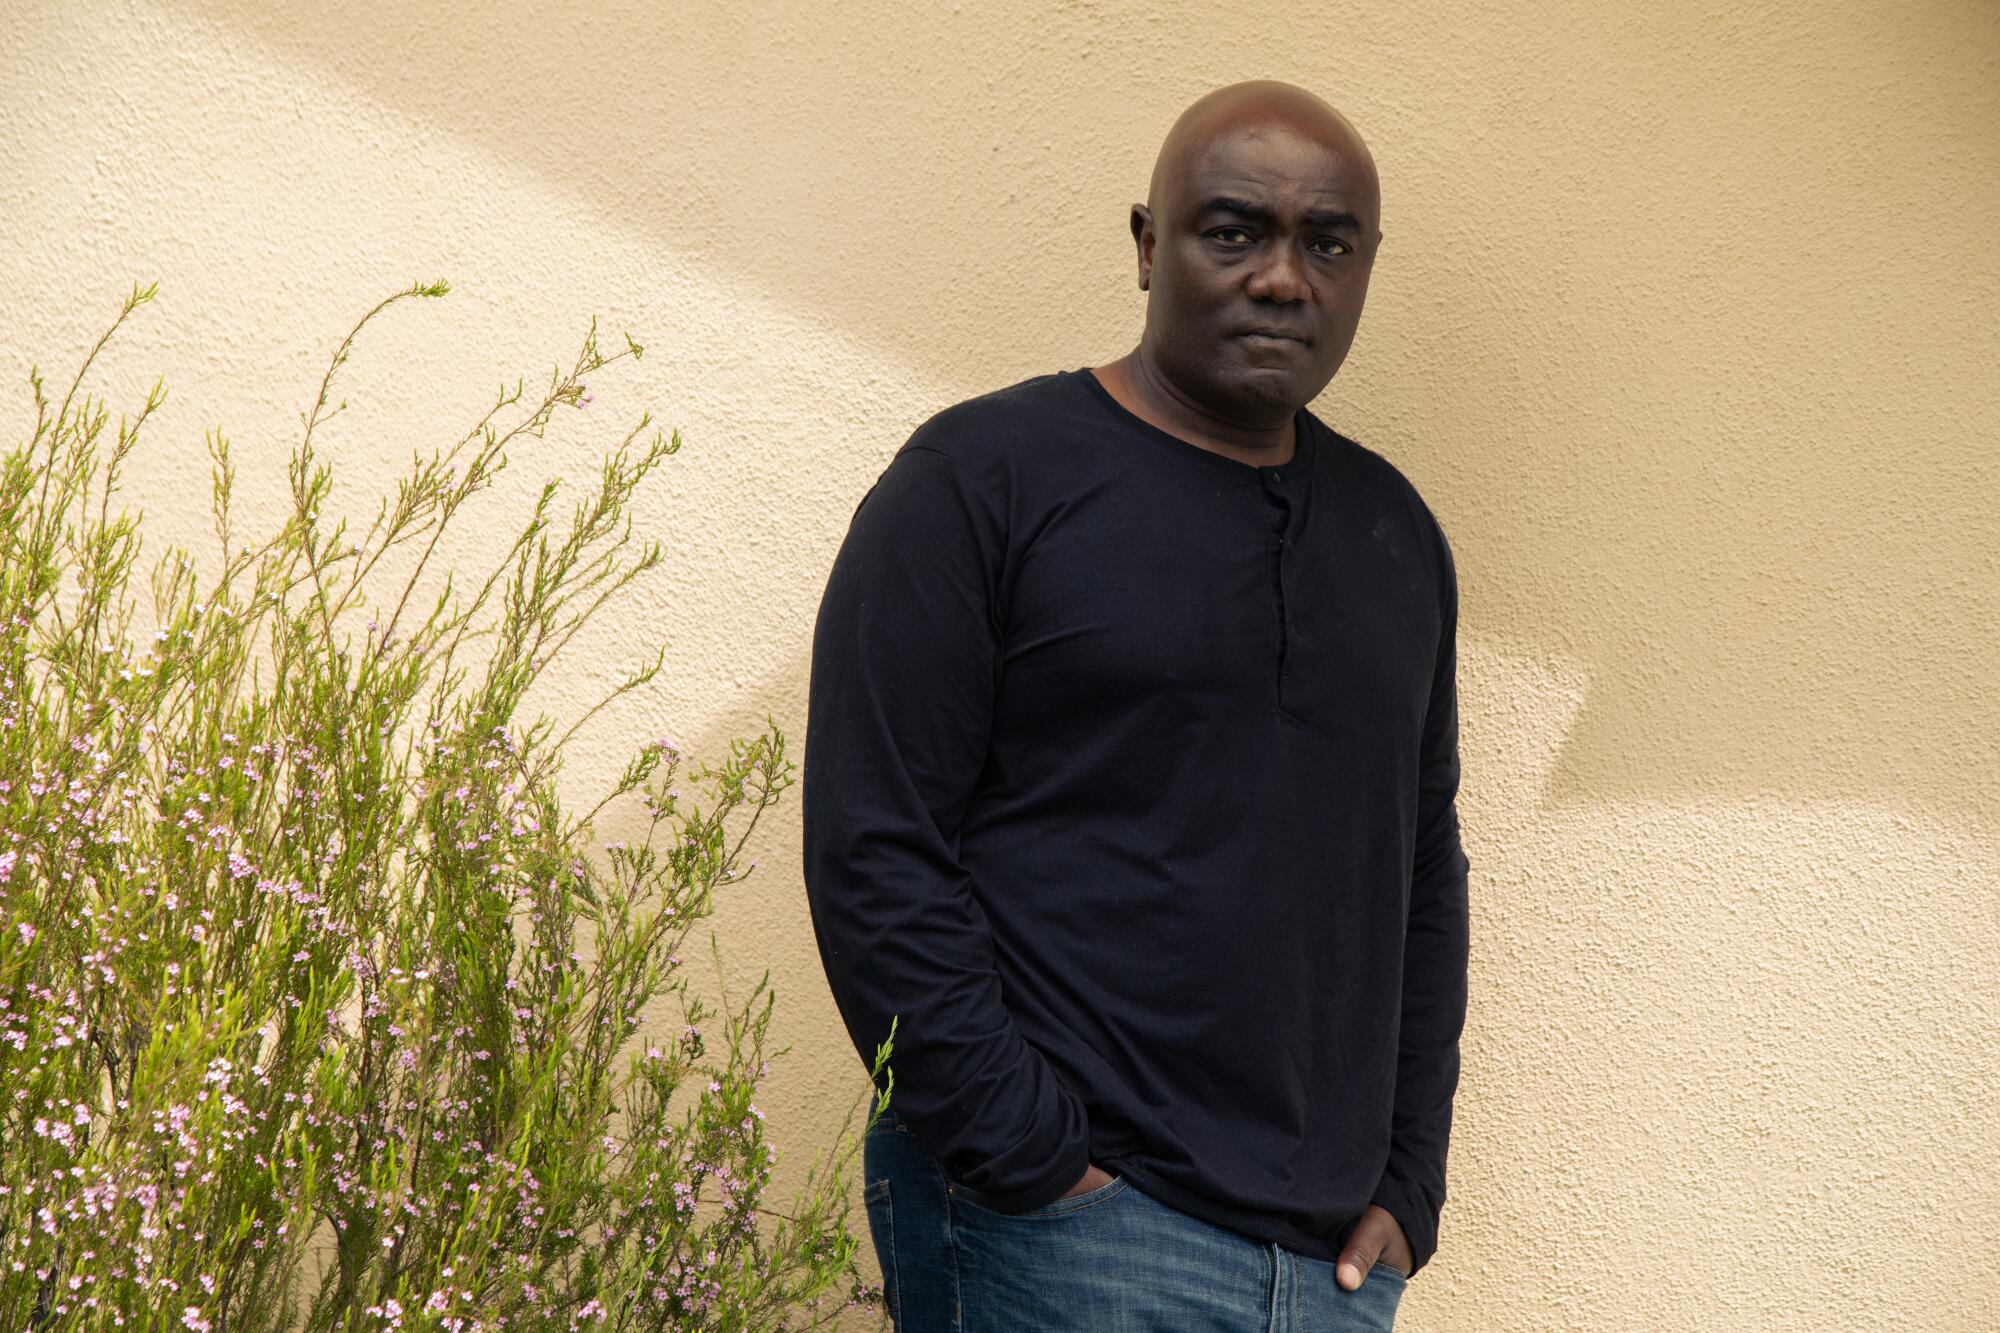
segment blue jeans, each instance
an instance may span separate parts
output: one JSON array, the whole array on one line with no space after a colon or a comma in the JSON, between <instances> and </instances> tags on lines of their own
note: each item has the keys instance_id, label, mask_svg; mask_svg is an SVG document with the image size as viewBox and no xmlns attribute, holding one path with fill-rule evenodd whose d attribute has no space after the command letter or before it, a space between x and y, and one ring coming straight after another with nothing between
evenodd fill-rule
<instances>
[{"instance_id":1,"label":"blue jeans","mask_svg":"<svg viewBox=\"0 0 2000 1333\"><path fill-rule=\"evenodd\" d=\"M864 1202L897 1333L1269 1333L1355 1333L1391 1329L1407 1277L1386 1263L1376 1263L1359 1288L1350 1292L1336 1284L1334 1265L1194 1218L1149 1197L1124 1178L1023 1214L1003 1214L984 1205L890 1113L866 1136L863 1147Z\"/></svg>"}]
</instances>

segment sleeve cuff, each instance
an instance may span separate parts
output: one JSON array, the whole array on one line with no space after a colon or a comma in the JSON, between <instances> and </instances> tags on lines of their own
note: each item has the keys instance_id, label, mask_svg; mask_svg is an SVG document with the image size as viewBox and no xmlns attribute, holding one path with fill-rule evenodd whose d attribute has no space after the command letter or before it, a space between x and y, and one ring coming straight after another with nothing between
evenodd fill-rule
<instances>
[{"instance_id":1,"label":"sleeve cuff","mask_svg":"<svg viewBox=\"0 0 2000 1333\"><path fill-rule=\"evenodd\" d=\"M1054 1164L1023 1187L1003 1192L973 1190L961 1183L958 1188L971 1196L980 1206L1005 1214L1025 1213L1052 1203L1063 1195L1081 1179L1090 1164L1087 1137L1065 1151Z\"/></svg>"},{"instance_id":2,"label":"sleeve cuff","mask_svg":"<svg viewBox=\"0 0 2000 1333\"><path fill-rule=\"evenodd\" d=\"M1439 1209L1431 1205L1421 1190L1393 1174L1385 1174L1375 1192L1372 1202L1389 1212L1401 1228L1412 1251L1411 1277L1428 1263L1436 1251Z\"/></svg>"}]
</instances>

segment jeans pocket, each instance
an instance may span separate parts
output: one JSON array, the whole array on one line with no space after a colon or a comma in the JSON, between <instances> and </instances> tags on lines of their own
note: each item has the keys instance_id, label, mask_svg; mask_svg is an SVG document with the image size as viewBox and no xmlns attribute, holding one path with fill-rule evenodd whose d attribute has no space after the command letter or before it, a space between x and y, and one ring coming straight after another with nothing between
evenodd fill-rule
<instances>
[{"instance_id":1,"label":"jeans pocket","mask_svg":"<svg viewBox=\"0 0 2000 1333\"><path fill-rule=\"evenodd\" d=\"M1378 1258L1371 1266L1370 1274L1379 1271L1392 1276L1399 1281L1407 1282L1410 1275L1384 1260Z\"/></svg>"},{"instance_id":2,"label":"jeans pocket","mask_svg":"<svg viewBox=\"0 0 2000 1333\"><path fill-rule=\"evenodd\" d=\"M1111 1200L1131 1187L1123 1175L1114 1177L1105 1184L1080 1194L1059 1198L1041 1207L1023 1212L1006 1212L993 1206L987 1197L962 1185L953 1185L953 1193L967 1204L983 1213L1019 1219L1031 1219L1066 1216Z\"/></svg>"},{"instance_id":3,"label":"jeans pocket","mask_svg":"<svg viewBox=\"0 0 2000 1333\"><path fill-rule=\"evenodd\" d=\"M891 1321L900 1328L900 1292L895 1250L894 1219L890 1180L886 1177L865 1185L863 1200L871 1235L883 1277L884 1298Z\"/></svg>"}]
</instances>

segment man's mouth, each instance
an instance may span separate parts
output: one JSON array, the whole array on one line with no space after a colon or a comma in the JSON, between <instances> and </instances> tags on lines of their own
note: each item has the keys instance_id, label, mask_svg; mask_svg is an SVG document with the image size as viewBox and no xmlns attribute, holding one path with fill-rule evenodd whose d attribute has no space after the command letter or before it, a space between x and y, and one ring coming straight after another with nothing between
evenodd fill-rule
<instances>
[{"instance_id":1,"label":"man's mouth","mask_svg":"<svg viewBox=\"0 0 2000 1333\"><path fill-rule=\"evenodd\" d=\"M1254 327L1238 331L1237 336L1247 341L1272 345L1294 345L1304 346L1307 341L1304 336L1295 332L1267 327Z\"/></svg>"}]
</instances>

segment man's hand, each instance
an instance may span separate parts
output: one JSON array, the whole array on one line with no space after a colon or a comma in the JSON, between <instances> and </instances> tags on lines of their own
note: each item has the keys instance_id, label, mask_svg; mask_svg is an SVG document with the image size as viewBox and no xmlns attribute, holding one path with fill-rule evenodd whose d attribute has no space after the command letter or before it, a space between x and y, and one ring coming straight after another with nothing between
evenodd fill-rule
<instances>
[{"instance_id":1,"label":"man's hand","mask_svg":"<svg viewBox=\"0 0 2000 1333\"><path fill-rule=\"evenodd\" d=\"M1067 1198L1093 1190L1111 1182L1112 1176L1094 1164L1089 1164L1079 1182L1060 1197Z\"/></svg>"},{"instance_id":2,"label":"man's hand","mask_svg":"<svg viewBox=\"0 0 2000 1333\"><path fill-rule=\"evenodd\" d=\"M1345 1290L1354 1290L1360 1287L1369 1269L1379 1257L1406 1273L1413 1267L1413 1254L1400 1226L1389 1212L1378 1205L1370 1204L1347 1238L1337 1262L1336 1280Z\"/></svg>"}]
</instances>

